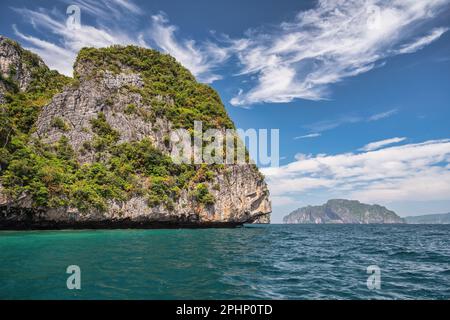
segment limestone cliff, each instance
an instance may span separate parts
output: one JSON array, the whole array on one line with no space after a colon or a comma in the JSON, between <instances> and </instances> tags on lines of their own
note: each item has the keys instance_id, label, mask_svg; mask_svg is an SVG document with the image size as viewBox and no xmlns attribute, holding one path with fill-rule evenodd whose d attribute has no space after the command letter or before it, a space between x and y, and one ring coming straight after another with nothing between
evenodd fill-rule
<instances>
[{"instance_id":1,"label":"limestone cliff","mask_svg":"<svg viewBox=\"0 0 450 320\"><path fill-rule=\"evenodd\" d=\"M194 120L204 122L207 128L227 129L234 128L217 93L208 86L197 83L192 75L171 57L155 51L131 46L125 47L116 46L102 49L82 49L75 65L74 79L64 77L48 69L40 58L28 52L11 40L0 37L0 122L0 152L2 156L0 178L0 228L126 227L181 226L231 226L246 223L269 223L271 209L268 190L263 177L254 165L175 165L169 157L172 147L169 137L171 130L178 128L192 129Z\"/></svg>"},{"instance_id":2,"label":"limestone cliff","mask_svg":"<svg viewBox=\"0 0 450 320\"><path fill-rule=\"evenodd\" d=\"M22 50L18 44L0 35L0 103L5 103L5 93L12 91L16 91L25 92L29 87L38 68L47 68L44 63L40 58L28 51Z\"/></svg>"},{"instance_id":3,"label":"limestone cliff","mask_svg":"<svg viewBox=\"0 0 450 320\"><path fill-rule=\"evenodd\" d=\"M389 210L384 207L377 205L369 205L361 203L358 201L339 199L334 199L321 206L309 206L298 209L283 218L284 223L295 224L373 224L405 223L406 222L394 212Z\"/></svg>"}]
</instances>

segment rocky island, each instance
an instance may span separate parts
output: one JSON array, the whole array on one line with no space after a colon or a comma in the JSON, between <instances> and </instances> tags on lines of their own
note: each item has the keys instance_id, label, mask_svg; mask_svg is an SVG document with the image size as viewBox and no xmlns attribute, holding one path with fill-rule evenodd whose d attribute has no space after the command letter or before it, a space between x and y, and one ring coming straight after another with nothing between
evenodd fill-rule
<instances>
[{"instance_id":1,"label":"rocky island","mask_svg":"<svg viewBox=\"0 0 450 320\"><path fill-rule=\"evenodd\" d=\"M450 224L450 213L446 213L444 214L431 214L415 216L408 216L404 218L407 224Z\"/></svg>"},{"instance_id":2,"label":"rocky island","mask_svg":"<svg viewBox=\"0 0 450 320\"><path fill-rule=\"evenodd\" d=\"M400 218L396 213L379 205L372 205L364 204L358 201L353 200L336 199L330 200L325 204L320 206L309 206L298 209L283 218L284 223L291 224L401 224L405 223L404 219Z\"/></svg>"},{"instance_id":3,"label":"rocky island","mask_svg":"<svg viewBox=\"0 0 450 320\"><path fill-rule=\"evenodd\" d=\"M205 128L233 129L234 125L228 116L219 96L211 87L197 82L191 73L170 56L153 50L132 46L115 46L100 49L86 48L80 51L74 67L74 78L69 78L49 69L40 57L24 49L16 42L0 36L0 229L120 228L187 227L237 226L246 223L269 223L271 208L267 184L255 165L208 165L174 164L170 156L172 146L169 137L171 130L182 128L191 130L195 121L202 121Z\"/></svg>"}]
</instances>

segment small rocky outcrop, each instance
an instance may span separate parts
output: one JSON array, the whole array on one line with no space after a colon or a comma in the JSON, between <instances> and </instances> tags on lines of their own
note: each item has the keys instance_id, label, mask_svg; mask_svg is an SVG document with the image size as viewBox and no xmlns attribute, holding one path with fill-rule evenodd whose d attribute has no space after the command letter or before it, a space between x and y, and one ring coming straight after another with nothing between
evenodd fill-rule
<instances>
[{"instance_id":1,"label":"small rocky outcrop","mask_svg":"<svg viewBox=\"0 0 450 320\"><path fill-rule=\"evenodd\" d=\"M0 133L1 152L5 155L0 174L0 228L41 228L193 226L233 226L245 223L269 223L271 208L268 189L263 177L254 165L184 165L179 167L168 161L172 146L168 137L174 128L189 128L193 120L201 120L212 128L223 129L233 127L217 94L210 88L196 82L192 75L172 58L152 50L133 47L114 47L103 49L83 49L76 62L74 80L51 73L40 59L30 64L23 61L24 50L12 40L0 37L0 99L3 121L8 124L19 112L17 92L23 92L34 113L30 114L31 121L19 129L11 125L11 130ZM37 66L46 76L36 75L31 66ZM36 79L40 80L39 91L29 89L32 82L36 88ZM22 171L28 166L29 174Z\"/></svg>"},{"instance_id":2,"label":"small rocky outcrop","mask_svg":"<svg viewBox=\"0 0 450 320\"><path fill-rule=\"evenodd\" d=\"M0 35L0 71L2 78L10 80L10 83L15 83L20 91L25 91L30 83L32 78L32 73L24 55L24 51L14 42ZM2 82L3 88L6 88L7 83ZM40 62L43 65L42 59Z\"/></svg>"},{"instance_id":3,"label":"small rocky outcrop","mask_svg":"<svg viewBox=\"0 0 450 320\"><path fill-rule=\"evenodd\" d=\"M326 204L319 206L309 206L298 209L292 212L283 219L284 223L291 224L392 224L405 223L404 219L400 218L396 213L379 205L372 205L364 204L358 201L339 199L332 200L329 200Z\"/></svg>"},{"instance_id":4,"label":"small rocky outcrop","mask_svg":"<svg viewBox=\"0 0 450 320\"><path fill-rule=\"evenodd\" d=\"M8 91L16 90L22 92L26 91L32 82L36 68L47 68L43 60L36 55L28 51L24 50L15 42L0 35L0 103L5 103L4 96Z\"/></svg>"}]
</instances>

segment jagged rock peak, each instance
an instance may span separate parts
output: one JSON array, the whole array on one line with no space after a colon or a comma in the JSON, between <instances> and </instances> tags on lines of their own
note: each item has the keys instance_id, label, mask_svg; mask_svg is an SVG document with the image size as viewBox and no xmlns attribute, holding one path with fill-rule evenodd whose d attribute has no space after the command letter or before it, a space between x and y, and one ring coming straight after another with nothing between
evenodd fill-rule
<instances>
[{"instance_id":1,"label":"jagged rock peak","mask_svg":"<svg viewBox=\"0 0 450 320\"><path fill-rule=\"evenodd\" d=\"M5 80L9 80L9 84L16 83L20 91L25 92L33 79L33 73L40 68L47 68L42 59L38 56L24 49L16 42L10 39L0 35L0 71L1 77Z\"/></svg>"}]
</instances>

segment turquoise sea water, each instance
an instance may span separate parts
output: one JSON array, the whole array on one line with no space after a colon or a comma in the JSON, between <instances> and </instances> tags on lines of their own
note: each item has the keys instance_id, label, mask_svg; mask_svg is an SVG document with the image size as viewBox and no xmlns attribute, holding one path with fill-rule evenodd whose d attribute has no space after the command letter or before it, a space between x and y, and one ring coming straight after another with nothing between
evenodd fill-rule
<instances>
[{"instance_id":1,"label":"turquoise sea water","mask_svg":"<svg viewBox=\"0 0 450 320\"><path fill-rule=\"evenodd\" d=\"M233 229L175 230L62 231L34 232L0 232L0 299L375 299L450 299L450 225L269 225ZM66 267L77 264L81 269L81 290L71 291L66 288ZM366 269L371 264L381 268L381 290L368 290L366 283L368 275Z\"/></svg>"}]
</instances>

